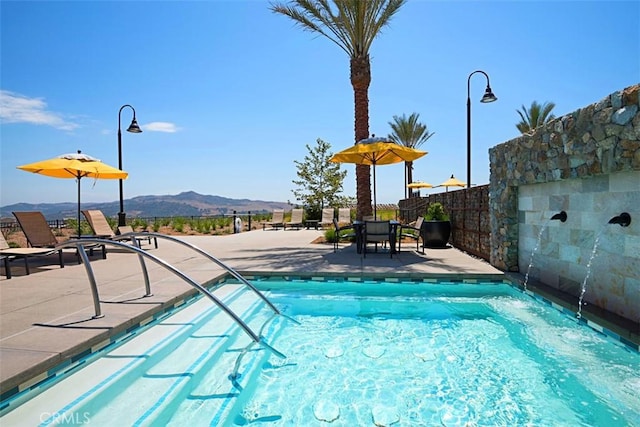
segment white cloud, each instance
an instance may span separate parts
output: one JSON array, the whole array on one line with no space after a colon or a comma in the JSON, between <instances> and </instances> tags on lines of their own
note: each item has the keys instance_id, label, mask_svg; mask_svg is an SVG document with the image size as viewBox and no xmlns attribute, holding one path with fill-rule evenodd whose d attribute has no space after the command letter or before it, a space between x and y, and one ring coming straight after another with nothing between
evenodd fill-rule
<instances>
[{"instance_id":1,"label":"white cloud","mask_svg":"<svg viewBox=\"0 0 640 427\"><path fill-rule=\"evenodd\" d=\"M26 123L50 126L62 130L70 131L76 129L80 125L66 120L58 113L47 111L47 103L41 98L30 98L10 91L0 90L0 120L3 123Z\"/></svg>"},{"instance_id":2,"label":"white cloud","mask_svg":"<svg viewBox=\"0 0 640 427\"><path fill-rule=\"evenodd\" d=\"M166 122L152 122L142 126L143 130L147 131L156 132L174 133L181 129L174 124Z\"/></svg>"}]
</instances>

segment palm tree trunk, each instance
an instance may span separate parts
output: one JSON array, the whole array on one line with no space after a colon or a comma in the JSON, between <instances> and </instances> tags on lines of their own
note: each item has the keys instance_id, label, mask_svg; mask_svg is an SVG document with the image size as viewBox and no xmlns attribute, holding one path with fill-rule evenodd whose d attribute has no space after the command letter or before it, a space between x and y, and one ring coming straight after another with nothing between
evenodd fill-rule
<instances>
[{"instance_id":1,"label":"palm tree trunk","mask_svg":"<svg viewBox=\"0 0 640 427\"><path fill-rule=\"evenodd\" d=\"M408 166L406 162L404 164L404 196L406 200L409 196L411 191L408 187L409 182L410 182L408 179Z\"/></svg>"},{"instance_id":2,"label":"palm tree trunk","mask_svg":"<svg viewBox=\"0 0 640 427\"><path fill-rule=\"evenodd\" d=\"M411 161L407 161L409 162L405 162L407 173L407 181L409 181L405 184L405 188L408 183L414 182L413 181L412 171L413 169L413 162Z\"/></svg>"},{"instance_id":3,"label":"palm tree trunk","mask_svg":"<svg viewBox=\"0 0 640 427\"><path fill-rule=\"evenodd\" d=\"M350 63L351 81L354 92L355 116L355 143L369 137L369 117L368 112L369 108L368 91L371 79L369 55L352 57ZM356 218L360 220L364 217L372 214L371 193L371 175L370 166L366 165L356 165L356 191L357 203Z\"/></svg>"}]
</instances>

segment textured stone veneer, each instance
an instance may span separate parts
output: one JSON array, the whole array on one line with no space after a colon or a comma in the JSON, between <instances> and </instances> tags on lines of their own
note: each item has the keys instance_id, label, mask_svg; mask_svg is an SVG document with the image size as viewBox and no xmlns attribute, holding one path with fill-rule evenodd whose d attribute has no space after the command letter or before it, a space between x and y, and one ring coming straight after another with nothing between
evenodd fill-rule
<instances>
[{"instance_id":1,"label":"textured stone veneer","mask_svg":"<svg viewBox=\"0 0 640 427\"><path fill-rule=\"evenodd\" d=\"M533 132L494 147L489 152L491 169L489 195L491 218L491 264L506 271L526 272L540 232L544 228L538 249L535 253L530 277L574 295L579 296L596 238L600 241L592 263L584 300L634 321L640 321L640 121L639 84L609 95L599 102L558 118ZM609 218L628 211L632 218L631 226L608 225ZM552 215L563 210L568 214L568 222L549 221Z\"/></svg>"}]
</instances>

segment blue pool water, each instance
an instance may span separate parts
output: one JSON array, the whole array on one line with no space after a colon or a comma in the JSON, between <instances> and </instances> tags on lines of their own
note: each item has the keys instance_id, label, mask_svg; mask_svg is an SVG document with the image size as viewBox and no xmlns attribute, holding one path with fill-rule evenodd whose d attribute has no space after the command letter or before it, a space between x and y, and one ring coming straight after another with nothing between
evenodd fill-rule
<instances>
[{"instance_id":1,"label":"blue pool water","mask_svg":"<svg viewBox=\"0 0 640 427\"><path fill-rule=\"evenodd\" d=\"M297 324L280 317L261 330L265 340L287 356L284 360L255 346L238 359L248 341L208 300L201 300L153 326L22 406L34 421L23 425L66 425L90 423L96 425L365 426L640 426L640 355L505 283L293 281L266 280L253 282L286 314L301 323ZM238 289L224 300L256 329L266 320L264 305L247 293ZM19 407L0 422L15 425L14 420L28 420ZM237 366L239 377L230 377Z\"/></svg>"},{"instance_id":2,"label":"blue pool water","mask_svg":"<svg viewBox=\"0 0 640 427\"><path fill-rule=\"evenodd\" d=\"M283 329L273 344L290 357L283 361L272 358L264 366L254 386L255 390L232 420L236 425L249 425L256 421L266 425L321 425L324 421L338 425L376 425L571 426L575 425L606 426L640 425L640 359L638 355L553 309L536 301L507 284L461 284L447 283L423 285L405 284L300 284L293 293L291 283L273 283L269 297L288 314L300 321L301 325Z\"/></svg>"}]
</instances>

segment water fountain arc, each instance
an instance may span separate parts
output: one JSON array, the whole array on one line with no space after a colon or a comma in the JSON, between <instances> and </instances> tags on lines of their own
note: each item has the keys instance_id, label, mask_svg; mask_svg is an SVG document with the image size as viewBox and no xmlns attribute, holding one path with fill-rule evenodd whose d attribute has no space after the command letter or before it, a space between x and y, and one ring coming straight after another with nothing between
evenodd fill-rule
<instances>
[{"instance_id":1,"label":"water fountain arc","mask_svg":"<svg viewBox=\"0 0 640 427\"><path fill-rule=\"evenodd\" d=\"M531 254L528 267L525 276L523 284L523 289L525 293L528 291L527 287L531 270L533 266L534 256L539 249L543 234L550 220L559 220L564 223L567 219L567 214L564 210L554 215L542 225L538 234L537 242L532 251Z\"/></svg>"}]
</instances>

